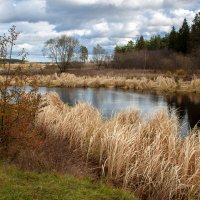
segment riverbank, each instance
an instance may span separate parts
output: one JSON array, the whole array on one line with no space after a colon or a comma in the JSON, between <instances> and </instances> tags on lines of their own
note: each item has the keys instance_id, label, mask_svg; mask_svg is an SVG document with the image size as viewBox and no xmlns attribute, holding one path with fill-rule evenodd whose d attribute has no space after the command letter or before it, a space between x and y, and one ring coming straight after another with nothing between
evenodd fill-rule
<instances>
[{"instance_id":1,"label":"riverbank","mask_svg":"<svg viewBox=\"0 0 200 200\"><path fill-rule=\"evenodd\" d=\"M37 125L40 129L45 130L48 136L52 141L57 138L61 138L64 147L64 140L68 141L70 148L80 151L88 164L92 162L96 169L103 176L116 185L131 189L140 199L186 199L199 197L200 191L200 184L199 180L200 172L200 161L199 157L200 147L200 133L198 129L192 131L185 138L181 138L179 134L180 129L178 120L173 114L166 111L161 111L144 121L141 117L139 112L134 110L120 113L110 120L104 121L98 111L92 107L86 104L79 104L74 107L69 107L61 102L55 94L51 94L47 97L49 104L39 115L37 121Z\"/></svg>"},{"instance_id":2,"label":"riverbank","mask_svg":"<svg viewBox=\"0 0 200 200\"><path fill-rule=\"evenodd\" d=\"M144 77L136 78L135 77L131 78L127 78L118 76L114 77L110 76L98 76L94 77L88 76L76 76L73 74L69 74L65 73L59 74L56 73L52 75L40 75L30 76L25 79L27 80L21 83L19 78L18 84L25 85L31 85L51 87L64 87L83 88L88 87L97 88L101 87L108 88L116 88L131 89L139 91L151 91L181 93L200 93L200 78L194 77L189 81L185 81L182 79L176 79L172 77L167 77L159 76L155 78L148 78ZM3 76L0 77L0 82L3 82ZM14 80L11 84L15 84Z\"/></svg>"},{"instance_id":3,"label":"riverbank","mask_svg":"<svg viewBox=\"0 0 200 200\"><path fill-rule=\"evenodd\" d=\"M63 103L55 93L50 93L45 96L45 106L35 116L35 120L25 124L28 130L23 132L23 134L15 129L11 131L12 136L4 152L9 162L13 163L22 169L43 172L47 171L73 175L80 177L86 176L93 177L95 181L103 180L119 188L125 188L132 192L137 198L142 200L149 199L167 199L171 200L175 199L179 200L198 199L200 194L200 131L197 127L187 133L185 137L180 137L180 132L181 128L178 119L174 113L166 110L162 110L145 119L141 116L140 111L135 110L131 110L119 113L108 120L104 120L98 110L88 104L80 103L72 107ZM17 128L21 122L19 120Z\"/></svg>"},{"instance_id":4,"label":"riverbank","mask_svg":"<svg viewBox=\"0 0 200 200\"><path fill-rule=\"evenodd\" d=\"M55 65L35 64L31 67L27 67L24 63L24 67L22 67L20 72L21 76L25 77L21 82L20 77L16 77L15 81L11 82L12 85L16 85L16 81L20 85L34 85L46 87L62 87L85 88L90 88L88 87L97 88L101 87L106 88L114 88L131 89L139 91L155 91L167 93L200 93L200 73L197 69L195 72L189 72L182 69L177 70L173 71L154 70L130 69L96 69L92 64L88 66L87 65L82 68L79 68L75 65L73 68L67 69L66 73L59 73L58 69ZM4 82L4 75L5 71L2 71L2 75L0 75L0 83ZM10 74L15 76L16 73L11 71ZM12 65L13 68L16 65Z\"/></svg>"}]
</instances>

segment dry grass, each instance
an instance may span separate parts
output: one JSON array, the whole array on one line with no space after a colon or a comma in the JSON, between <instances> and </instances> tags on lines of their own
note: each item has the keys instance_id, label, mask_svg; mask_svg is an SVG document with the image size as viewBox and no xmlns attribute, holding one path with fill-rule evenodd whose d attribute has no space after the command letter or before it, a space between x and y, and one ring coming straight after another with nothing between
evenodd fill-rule
<instances>
[{"instance_id":1,"label":"dry grass","mask_svg":"<svg viewBox=\"0 0 200 200\"><path fill-rule=\"evenodd\" d=\"M74 87L72 88L80 87L78 88L86 87L99 88L97 87L113 88L117 88L130 89L146 91L172 92L196 93L200 93L200 78L195 76L189 81L185 81L182 79L175 79L174 77L170 77L158 76L153 78L143 77L135 77L129 78L121 76L76 76L73 74L65 73L59 74L55 73L51 75L42 75L28 76L27 78L20 82L20 77L15 77L17 78L10 83L13 85L17 84L24 85L32 85L52 87ZM0 83L4 83L4 76L0 76Z\"/></svg>"},{"instance_id":2,"label":"dry grass","mask_svg":"<svg viewBox=\"0 0 200 200\"><path fill-rule=\"evenodd\" d=\"M32 63L26 62L28 63L13 63L11 64L11 68L19 68L17 67L27 68L31 67L32 68L42 68L46 66L45 62L44 64L42 63ZM5 64L5 66L3 67L8 68L9 66L9 64Z\"/></svg>"},{"instance_id":3,"label":"dry grass","mask_svg":"<svg viewBox=\"0 0 200 200\"><path fill-rule=\"evenodd\" d=\"M139 78L130 78L128 79L124 77L97 76L95 77L85 76L79 77L72 74L63 74L59 75L55 73L54 75L49 75L43 76L39 75L30 77L27 81L27 84L35 84L39 86L47 86L54 87L52 86L63 87L95 87L93 88L102 87L111 87L128 89L141 90L149 90L167 92L187 92L200 93L200 79L194 76L191 81L175 80L175 78L172 78L160 76L152 79L143 77ZM0 81L3 79L0 77Z\"/></svg>"},{"instance_id":4,"label":"dry grass","mask_svg":"<svg viewBox=\"0 0 200 200\"><path fill-rule=\"evenodd\" d=\"M166 111L160 111L146 122L141 118L139 111L131 111L118 114L112 119L107 121L103 121L98 111L89 105L82 103L77 104L75 107L69 107L61 102L59 98L56 94L49 94L47 97L49 104L39 115L37 119L37 126L48 134L47 137L55 139L60 137L67 141L72 149L80 151L87 161L89 163L93 162L101 172L101 174L106 176L109 180L124 187L130 188L142 199L198 199L200 194L200 130L192 130L188 137L183 138L179 137L179 122L173 113L170 114ZM74 80L73 75L66 75L70 78Z\"/></svg>"}]
</instances>

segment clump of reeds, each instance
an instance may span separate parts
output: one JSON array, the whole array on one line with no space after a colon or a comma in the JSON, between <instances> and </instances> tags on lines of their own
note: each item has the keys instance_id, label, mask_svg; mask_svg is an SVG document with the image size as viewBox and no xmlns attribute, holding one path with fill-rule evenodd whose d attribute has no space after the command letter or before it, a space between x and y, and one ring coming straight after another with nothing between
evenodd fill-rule
<instances>
[{"instance_id":1,"label":"clump of reeds","mask_svg":"<svg viewBox=\"0 0 200 200\"><path fill-rule=\"evenodd\" d=\"M92 107L83 103L79 103L74 107L69 107L63 104L55 94L49 94L47 97L49 104L38 116L37 121L37 126L46 131L51 138L60 137L68 141L71 148L80 150L87 161L96 163L98 169L101 169L101 173L110 180L123 186L132 189L141 199L187 199L189 198L198 199L200 192L200 131L195 129L185 138L180 138L179 122L175 115L166 111L161 111L151 117L149 120L145 121L141 118L139 111L132 111L120 113L110 120L103 121L98 111Z\"/></svg>"}]
</instances>

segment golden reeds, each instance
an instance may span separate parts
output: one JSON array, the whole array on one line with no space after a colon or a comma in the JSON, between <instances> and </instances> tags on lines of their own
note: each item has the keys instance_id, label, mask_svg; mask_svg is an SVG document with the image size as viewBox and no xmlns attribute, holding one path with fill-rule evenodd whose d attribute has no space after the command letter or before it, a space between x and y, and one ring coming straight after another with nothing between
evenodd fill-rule
<instances>
[{"instance_id":1,"label":"golden reeds","mask_svg":"<svg viewBox=\"0 0 200 200\"><path fill-rule=\"evenodd\" d=\"M97 87L112 88L120 88L127 89L155 91L168 92L183 92L200 93L200 79L195 77L191 81L175 80L172 76L171 78L167 77L159 76L152 79L144 77L137 78L133 78L117 77L103 76L99 77L99 76L94 77L86 76L76 76L73 74L64 73L60 74L56 73L52 75L39 75L31 76L27 78L26 83L22 81L21 85L32 85L52 87L70 87L74 88L79 87L79 88L86 87L99 88ZM4 80L2 76L0 76L0 84ZM17 84L20 84L20 81L17 81ZM16 85L13 81L11 84Z\"/></svg>"},{"instance_id":2,"label":"golden reeds","mask_svg":"<svg viewBox=\"0 0 200 200\"><path fill-rule=\"evenodd\" d=\"M175 115L166 111L161 111L151 117L149 120L145 121L141 118L139 111L132 111L120 113L115 116L111 119L106 121L102 120L100 114L95 108L83 103L79 103L74 107L69 107L63 104L57 95L52 93L47 95L47 99L50 104L37 116L37 126L47 132L52 139L56 137L62 137L68 141L72 148L80 150L87 161L91 161L97 164L97 168L101 169L101 173L106 176L110 180L116 183L122 183L121 186L127 187L133 190L137 195L143 199L198 199L200 192L200 131L195 129L185 138L180 138L179 122Z\"/></svg>"}]
</instances>

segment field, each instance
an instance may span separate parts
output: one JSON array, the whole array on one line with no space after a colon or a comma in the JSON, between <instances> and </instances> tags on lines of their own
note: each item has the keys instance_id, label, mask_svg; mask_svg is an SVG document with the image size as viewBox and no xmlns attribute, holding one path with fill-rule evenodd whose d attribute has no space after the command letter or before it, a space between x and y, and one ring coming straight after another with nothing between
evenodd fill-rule
<instances>
[{"instance_id":1,"label":"field","mask_svg":"<svg viewBox=\"0 0 200 200\"><path fill-rule=\"evenodd\" d=\"M66 73L70 73L75 75L78 76L90 76L94 77L99 76L106 76L113 77L120 76L125 78L142 77L150 78L154 78L158 76L164 76L178 78L183 78L189 80L195 75L195 76L200 77L200 71L196 69L196 70L175 69L176 70L150 69L136 69L138 68L127 69L122 67L119 69L104 67L99 68L93 63L71 63L71 64L68 69L67 67ZM30 72L30 74L41 74L48 75L60 72L58 68L55 64L49 63L29 63L19 64L15 63L17 64L11 64L11 68L14 69L18 68L20 66L24 71L25 72ZM5 68L8 68L8 64L6 64Z\"/></svg>"}]
</instances>

